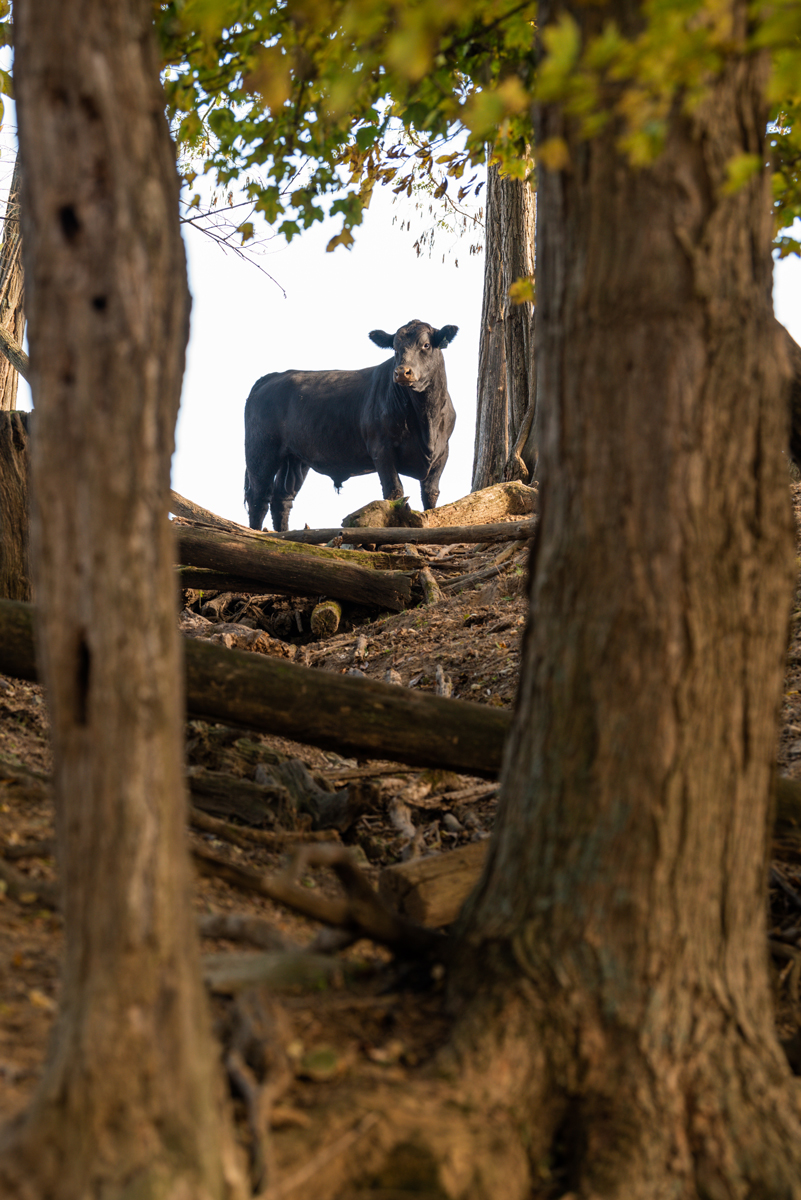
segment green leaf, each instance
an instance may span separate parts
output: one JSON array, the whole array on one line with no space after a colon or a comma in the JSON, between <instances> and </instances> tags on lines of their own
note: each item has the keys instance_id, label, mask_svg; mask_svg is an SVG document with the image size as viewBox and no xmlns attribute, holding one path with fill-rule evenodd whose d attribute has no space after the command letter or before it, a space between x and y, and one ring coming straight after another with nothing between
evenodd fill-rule
<instances>
[{"instance_id":1,"label":"green leaf","mask_svg":"<svg viewBox=\"0 0 801 1200\"><path fill-rule=\"evenodd\" d=\"M726 194L731 194L737 192L750 181L753 177L761 172L763 164L762 158L756 154L742 153L729 159L726 165L727 180L722 190Z\"/></svg>"}]
</instances>

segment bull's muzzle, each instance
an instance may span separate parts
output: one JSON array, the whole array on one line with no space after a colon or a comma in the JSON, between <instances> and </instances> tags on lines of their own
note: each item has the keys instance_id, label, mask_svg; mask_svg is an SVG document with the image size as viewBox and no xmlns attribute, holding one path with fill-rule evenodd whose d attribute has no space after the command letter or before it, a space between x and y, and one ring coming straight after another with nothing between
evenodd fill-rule
<instances>
[{"instance_id":1,"label":"bull's muzzle","mask_svg":"<svg viewBox=\"0 0 801 1200\"><path fill-rule=\"evenodd\" d=\"M409 367L396 367L394 371L394 381L399 384L404 385L409 385L415 382L414 371Z\"/></svg>"}]
</instances>

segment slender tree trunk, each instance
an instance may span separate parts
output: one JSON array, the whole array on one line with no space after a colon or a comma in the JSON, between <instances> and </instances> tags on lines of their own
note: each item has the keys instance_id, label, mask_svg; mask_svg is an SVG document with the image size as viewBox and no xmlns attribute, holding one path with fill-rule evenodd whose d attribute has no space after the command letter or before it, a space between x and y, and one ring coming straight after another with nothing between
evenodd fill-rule
<instances>
[{"instance_id":1,"label":"slender tree trunk","mask_svg":"<svg viewBox=\"0 0 801 1200\"><path fill-rule=\"evenodd\" d=\"M43 1079L29 1111L4 1138L0 1190L4 1197L221 1197L242 1192L213 1052L190 906L182 748L183 699L172 573L173 549L167 518L170 464L187 336L189 300L178 218L178 184L159 82L148 0L73 0L19 0L15 7L15 67L23 174L24 239L34 399L32 555L39 604L41 664L52 718L56 804L66 939L59 1017Z\"/></svg>"},{"instance_id":2,"label":"slender tree trunk","mask_svg":"<svg viewBox=\"0 0 801 1200\"><path fill-rule=\"evenodd\" d=\"M19 155L15 161L3 225L0 253L0 325L18 346L22 346L25 330L24 297L24 280L22 260L20 223L20 162ZM18 381L17 370L5 356L0 353L0 410L14 410L16 406Z\"/></svg>"},{"instance_id":3,"label":"slender tree trunk","mask_svg":"<svg viewBox=\"0 0 801 1200\"><path fill-rule=\"evenodd\" d=\"M31 599L28 546L29 542L28 488L29 460L28 413L0 410L0 599L27 601Z\"/></svg>"},{"instance_id":4,"label":"slender tree trunk","mask_svg":"<svg viewBox=\"0 0 801 1200\"><path fill-rule=\"evenodd\" d=\"M487 869L462 921L455 994L468 995L456 1038L466 1073L487 1104L517 1096L516 1117L529 1128L532 1164L550 1161L556 1195L625 1200L796 1198L801 1196L801 1129L788 1067L776 1040L767 967L765 909L768 800L793 573L789 503L781 452L788 434L781 365L771 306L770 191L765 173L731 195L724 188L726 162L743 152L764 159L766 62L756 56L731 61L692 116L673 110L665 152L652 168L633 170L618 154L613 123L600 138L584 142L555 106L541 110L538 137L565 137L571 168L542 174L540 185L538 348L542 413L541 515L516 721L507 750L500 815ZM639 8L616 0L599 10L576 3L541 6L541 27L568 11L587 37L609 19L632 36ZM733 40L747 38L747 5L732 0Z\"/></svg>"},{"instance_id":5,"label":"slender tree trunk","mask_svg":"<svg viewBox=\"0 0 801 1200\"><path fill-rule=\"evenodd\" d=\"M528 182L501 176L496 164L488 166L487 188L484 285L479 360L477 416L472 487L473 492L506 479L519 479L531 483L536 463L533 416L536 393L534 363L534 307L531 303L511 304L508 291L517 280L534 276L534 239L536 223L536 195Z\"/></svg>"},{"instance_id":6,"label":"slender tree trunk","mask_svg":"<svg viewBox=\"0 0 801 1200\"><path fill-rule=\"evenodd\" d=\"M471 490L476 491L501 481L509 450L508 437L508 400L506 379L504 316L506 307L503 283L502 245L499 212L499 182L497 165L489 164L488 168L486 196L484 283L479 351L477 410L473 470Z\"/></svg>"}]
</instances>

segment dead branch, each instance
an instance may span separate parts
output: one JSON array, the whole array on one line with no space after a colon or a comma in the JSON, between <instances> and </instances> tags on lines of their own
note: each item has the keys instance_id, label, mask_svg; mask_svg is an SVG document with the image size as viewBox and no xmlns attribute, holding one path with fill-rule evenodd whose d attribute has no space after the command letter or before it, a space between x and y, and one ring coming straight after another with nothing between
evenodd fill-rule
<instances>
[{"instance_id":1,"label":"dead branch","mask_svg":"<svg viewBox=\"0 0 801 1200\"><path fill-rule=\"evenodd\" d=\"M301 847L295 854L287 871L273 875L265 875L226 863L205 850L193 849L193 856L201 872L222 878L232 886L268 897L324 924L348 929L389 947L399 954L416 956L441 951L445 945L442 938L392 912L377 895L346 849L339 844ZM345 899L330 900L311 893L296 882L302 870L316 866L326 866L334 870L347 893Z\"/></svg>"},{"instance_id":2,"label":"dead branch","mask_svg":"<svg viewBox=\"0 0 801 1200\"><path fill-rule=\"evenodd\" d=\"M202 956L201 963L204 982L211 991L231 995L265 985L274 991L299 988L310 991L353 983L374 970L372 966L354 959L342 960L329 955L317 954L299 949L294 951L270 951L258 953L245 952L239 953L227 952Z\"/></svg>"},{"instance_id":3,"label":"dead branch","mask_svg":"<svg viewBox=\"0 0 801 1200\"><path fill-rule=\"evenodd\" d=\"M244 942L264 950L277 951L297 951L299 948L268 922L260 918L238 913L212 913L198 916L198 933L203 937Z\"/></svg>"},{"instance_id":4,"label":"dead branch","mask_svg":"<svg viewBox=\"0 0 801 1200\"><path fill-rule=\"evenodd\" d=\"M406 528L332 528L271 533L271 538L311 545L323 544L338 537L351 544L403 545L446 545L491 543L531 538L536 527L536 519L522 522L506 522L456 527Z\"/></svg>"},{"instance_id":5,"label":"dead branch","mask_svg":"<svg viewBox=\"0 0 801 1200\"><path fill-rule=\"evenodd\" d=\"M211 833L219 839L244 848L252 848L254 844L279 849L300 842L332 841L338 838L337 830L265 830L248 826L235 826L216 818L197 808L190 807L190 824L195 828Z\"/></svg>"},{"instance_id":6,"label":"dead branch","mask_svg":"<svg viewBox=\"0 0 801 1200\"><path fill-rule=\"evenodd\" d=\"M30 363L29 356L4 327L0 326L0 351L26 381L30 383Z\"/></svg>"}]
</instances>

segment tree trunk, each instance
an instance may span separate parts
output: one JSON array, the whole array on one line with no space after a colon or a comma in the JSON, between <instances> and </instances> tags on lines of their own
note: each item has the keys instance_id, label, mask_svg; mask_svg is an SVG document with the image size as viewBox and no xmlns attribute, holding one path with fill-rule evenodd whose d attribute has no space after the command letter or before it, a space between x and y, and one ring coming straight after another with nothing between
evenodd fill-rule
<instances>
[{"instance_id":1,"label":"tree trunk","mask_svg":"<svg viewBox=\"0 0 801 1200\"><path fill-rule=\"evenodd\" d=\"M15 162L6 209L0 253L0 327L18 347L22 346L25 330L24 297L24 281L21 246L20 219L20 160L18 156ZM18 377L17 369L4 354L0 351L0 411L10 411L16 408Z\"/></svg>"},{"instance_id":2,"label":"tree trunk","mask_svg":"<svg viewBox=\"0 0 801 1200\"><path fill-rule=\"evenodd\" d=\"M28 562L29 524L28 507L28 413L0 411L0 599L28 601L32 598Z\"/></svg>"},{"instance_id":3,"label":"tree trunk","mask_svg":"<svg viewBox=\"0 0 801 1200\"><path fill-rule=\"evenodd\" d=\"M509 450L508 439L508 402L506 380L504 321L506 299L503 287L503 273L498 166L491 163L488 167L486 195L484 283L479 352L477 411L473 471L471 489L476 491L501 481Z\"/></svg>"},{"instance_id":4,"label":"tree trunk","mask_svg":"<svg viewBox=\"0 0 801 1200\"><path fill-rule=\"evenodd\" d=\"M533 347L534 307L531 303L511 304L508 289L521 278L533 278L535 269L534 238L536 223L536 196L529 182L500 176L497 164L488 166L484 287L479 358L477 417L472 486L474 491L511 478L532 483L536 461L533 418L536 392Z\"/></svg>"},{"instance_id":5,"label":"tree trunk","mask_svg":"<svg viewBox=\"0 0 801 1200\"><path fill-rule=\"evenodd\" d=\"M516 1120L524 1110L532 1164L550 1161L555 1194L621 1200L801 1197L801 1131L788 1068L774 1031L766 952L765 903L768 803L793 575L790 511L782 456L788 425L771 307L770 178L763 172L732 195L725 187L726 163L746 152L764 163L766 61L753 56L730 60L690 116L676 103L669 121L666 150L653 166L634 170L619 156L614 123L591 142L554 105L539 113L538 139L563 136L571 153L569 170L542 173L540 186L538 353L541 423L541 517L516 719L507 750L499 821L485 874L463 917L455 995L469 995L454 1042L486 1102L517 1095ZM557 2L539 8L541 27L569 13L587 39L613 20L626 36L637 35L642 10L617 0L601 9ZM747 5L731 0L732 44L747 36Z\"/></svg>"},{"instance_id":6,"label":"tree trunk","mask_svg":"<svg viewBox=\"0 0 801 1200\"><path fill-rule=\"evenodd\" d=\"M148 0L74 0L20 0L15 6L15 69L23 176L23 227L36 427L32 448L32 566L39 607L40 656L52 722L58 851L64 893L65 945L59 1016L45 1071L31 1107L4 1137L0 1190L7 1197L196 1197L209 1200L245 1193L214 1055L191 908L182 741L183 694L172 572L174 549L167 517L170 465L187 337L189 300L178 218L178 181L164 111Z\"/></svg>"}]
</instances>

